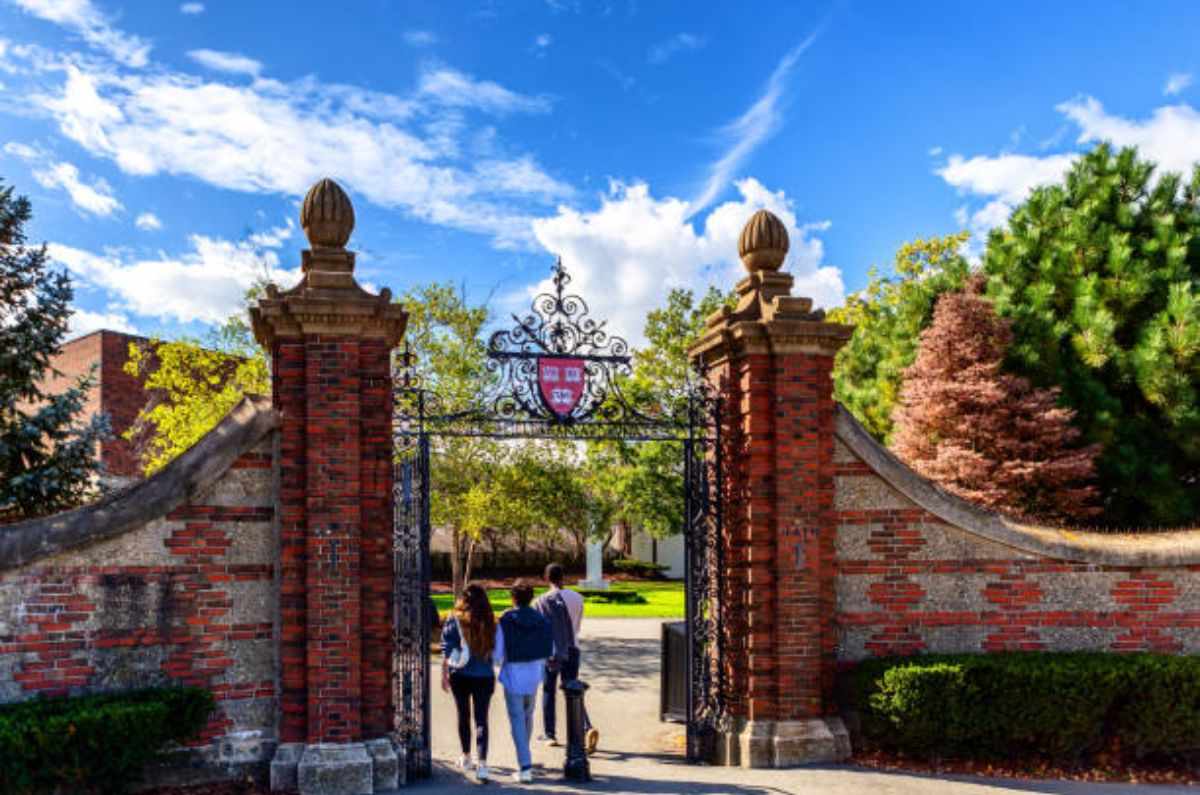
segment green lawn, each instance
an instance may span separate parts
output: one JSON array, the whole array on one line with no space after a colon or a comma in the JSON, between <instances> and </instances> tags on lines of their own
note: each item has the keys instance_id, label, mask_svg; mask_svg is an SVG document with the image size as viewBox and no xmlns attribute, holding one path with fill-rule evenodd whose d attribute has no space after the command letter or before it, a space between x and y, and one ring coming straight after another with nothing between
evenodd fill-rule
<instances>
[{"instance_id":1,"label":"green lawn","mask_svg":"<svg viewBox=\"0 0 1200 795\"><path fill-rule=\"evenodd\" d=\"M684 592L682 582L638 581L613 583L609 590L624 592L635 592L644 600L637 603L612 603L589 597L585 597L585 618L684 618ZM507 590L490 590L489 595L494 609L499 613L511 607L511 598ZM448 593L438 593L432 597L440 613L445 615L453 605L453 595ZM546 588L537 588L537 594L543 593Z\"/></svg>"}]
</instances>

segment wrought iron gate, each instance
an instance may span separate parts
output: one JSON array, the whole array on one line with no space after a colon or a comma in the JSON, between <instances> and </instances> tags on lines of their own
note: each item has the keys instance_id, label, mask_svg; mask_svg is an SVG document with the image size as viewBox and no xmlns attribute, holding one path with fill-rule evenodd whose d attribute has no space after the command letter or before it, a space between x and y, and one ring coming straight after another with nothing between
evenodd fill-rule
<instances>
[{"instance_id":1,"label":"wrought iron gate","mask_svg":"<svg viewBox=\"0 0 1200 795\"><path fill-rule=\"evenodd\" d=\"M439 442L467 437L677 443L681 448L686 581L687 673L687 759L696 763L711 758L715 736L725 717L722 613L721 464L717 400L701 377L651 401L630 402L620 386L632 373L630 350L624 339L608 333L604 322L590 318L583 298L563 292L570 279L560 261L553 271L554 290L534 297L530 313L514 318L515 326L492 333L487 346L487 371L474 394L456 403L423 376L417 357L406 350L395 378L395 549L394 694L396 739L408 748L409 775L418 777L430 774L430 632L433 620L430 596L430 457Z\"/></svg>"}]
</instances>

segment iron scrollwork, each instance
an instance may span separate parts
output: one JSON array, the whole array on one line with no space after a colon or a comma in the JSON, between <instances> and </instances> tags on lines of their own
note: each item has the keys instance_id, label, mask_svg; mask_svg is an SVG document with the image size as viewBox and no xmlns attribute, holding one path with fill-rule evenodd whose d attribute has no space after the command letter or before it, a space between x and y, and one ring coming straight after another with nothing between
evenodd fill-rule
<instances>
[{"instance_id":1,"label":"iron scrollwork","mask_svg":"<svg viewBox=\"0 0 1200 795\"><path fill-rule=\"evenodd\" d=\"M704 377L690 379L673 393L631 401L622 389L633 375L632 353L626 340L609 332L604 321L593 319L584 298L567 292L570 277L559 260L552 271L551 290L536 295L527 314L511 316L515 325L493 332L487 340L485 368L475 394L451 400L424 378L411 350L398 359L393 385L396 407L393 429L396 450L395 521L395 672L396 736L409 750L409 772L415 776L428 775L430 768L429 618L426 611L430 580L429 456L431 439L459 436L674 442L682 449L688 660L687 755L690 762L709 759L717 732L724 728L724 664L722 652L721 470L717 398ZM564 394L558 396L547 386L552 367Z\"/></svg>"}]
</instances>

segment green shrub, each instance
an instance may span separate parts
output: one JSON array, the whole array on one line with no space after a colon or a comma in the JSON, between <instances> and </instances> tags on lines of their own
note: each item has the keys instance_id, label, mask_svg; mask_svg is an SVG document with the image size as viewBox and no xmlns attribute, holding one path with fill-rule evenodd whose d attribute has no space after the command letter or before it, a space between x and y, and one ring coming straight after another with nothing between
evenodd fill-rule
<instances>
[{"instance_id":1,"label":"green shrub","mask_svg":"<svg viewBox=\"0 0 1200 795\"><path fill-rule=\"evenodd\" d=\"M645 579L662 579L669 566L633 559L623 558L612 560L611 565L615 572Z\"/></svg>"},{"instance_id":2,"label":"green shrub","mask_svg":"<svg viewBox=\"0 0 1200 795\"><path fill-rule=\"evenodd\" d=\"M0 707L0 792L19 794L61 791L66 792L124 793L141 778L145 766L170 742L183 742L197 735L205 725L216 704L210 691L197 688L156 688L125 693L37 700Z\"/></svg>"},{"instance_id":3,"label":"green shrub","mask_svg":"<svg viewBox=\"0 0 1200 795\"><path fill-rule=\"evenodd\" d=\"M1042 756L1075 761L1112 745L1135 757L1175 755L1200 750L1200 659L1146 654L1118 655L1095 653L1013 653L985 655L937 655L864 661L855 669L848 693L860 716L862 735L871 744L919 756L992 758Z\"/></svg>"}]
</instances>

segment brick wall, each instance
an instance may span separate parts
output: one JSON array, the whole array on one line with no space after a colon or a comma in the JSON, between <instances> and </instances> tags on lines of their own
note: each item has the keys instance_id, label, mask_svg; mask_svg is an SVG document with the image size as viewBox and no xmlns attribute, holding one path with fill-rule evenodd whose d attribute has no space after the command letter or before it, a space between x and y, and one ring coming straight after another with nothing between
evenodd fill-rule
<instances>
[{"instance_id":1,"label":"brick wall","mask_svg":"<svg viewBox=\"0 0 1200 795\"><path fill-rule=\"evenodd\" d=\"M231 762L254 755L261 764L276 733L276 559L273 455L274 431L262 432L270 406L244 402L205 440L153 478L108 501L54 517L8 526L0 550L0 704L45 695L70 695L174 683L208 687L216 696L219 708L195 745L203 760ZM62 527L73 523L84 528L65 544ZM240 736L239 744L221 739Z\"/></svg>"},{"instance_id":2,"label":"brick wall","mask_svg":"<svg viewBox=\"0 0 1200 795\"><path fill-rule=\"evenodd\" d=\"M837 658L843 663L890 654L1040 650L1149 651L1200 654L1200 531L1137 537L1093 534L1019 525L941 492L890 456L845 411L839 413L835 454L836 606Z\"/></svg>"},{"instance_id":3,"label":"brick wall","mask_svg":"<svg viewBox=\"0 0 1200 795\"><path fill-rule=\"evenodd\" d=\"M82 418L86 421L101 412L109 414L114 436L101 444L99 455L106 468L106 475L134 479L142 474L132 443L120 437L132 424L147 401L141 379L126 374L123 369L128 360L129 343L146 343L145 338L108 330L99 330L65 343L59 353L52 358L52 366L58 373L48 373L42 385L48 394L59 394L74 386L80 378L94 371L95 384L90 391Z\"/></svg>"}]
</instances>

